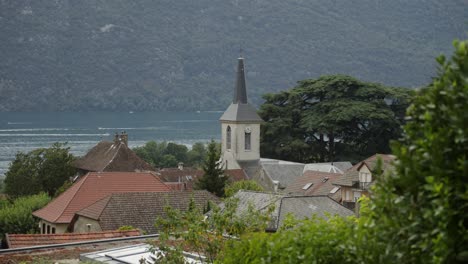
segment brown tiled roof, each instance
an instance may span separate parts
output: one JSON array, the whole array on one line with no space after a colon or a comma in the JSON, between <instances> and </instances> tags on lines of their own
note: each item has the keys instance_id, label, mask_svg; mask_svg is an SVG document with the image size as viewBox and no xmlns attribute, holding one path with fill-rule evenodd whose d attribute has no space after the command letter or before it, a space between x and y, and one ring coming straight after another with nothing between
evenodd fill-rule
<instances>
[{"instance_id":1,"label":"brown tiled roof","mask_svg":"<svg viewBox=\"0 0 468 264\"><path fill-rule=\"evenodd\" d=\"M208 201L219 203L220 199L206 190L199 191L173 192L163 192L159 193L155 192L145 193L123 193L113 194L83 209L76 214L75 218L82 216L99 221L102 230L113 230L117 229L121 226L128 225L141 229L149 233L156 233L155 222L156 218L165 216L164 208L168 205L175 209L183 211L188 209L189 202L192 196L197 207L202 211L207 205Z\"/></svg>"},{"instance_id":2,"label":"brown tiled roof","mask_svg":"<svg viewBox=\"0 0 468 264\"><path fill-rule=\"evenodd\" d=\"M341 198L340 192L336 192L334 195L329 192L336 187L332 183L339 179L343 176L342 174L314 171L306 171L304 174L289 185L287 187L283 192L294 195L308 196L312 196L323 195L329 196L333 199L338 200ZM308 184L313 184L306 190L302 189Z\"/></svg>"},{"instance_id":3,"label":"brown tiled roof","mask_svg":"<svg viewBox=\"0 0 468 264\"><path fill-rule=\"evenodd\" d=\"M83 157L75 161L73 164L76 168L88 171L100 172L105 171L121 171L125 172L142 171L154 171L154 168L135 154L124 142L120 142L116 143L107 141L101 141L94 147Z\"/></svg>"},{"instance_id":4,"label":"brown tiled roof","mask_svg":"<svg viewBox=\"0 0 468 264\"><path fill-rule=\"evenodd\" d=\"M359 171L358 173L359 168L365 164L369 169L373 169L377 163L378 158L382 159L383 165L383 169L384 171L388 169L392 166L392 162L396 159L394 155L384 154L376 154L356 164L345 172L343 176L332 184L343 186L352 186L353 182L360 180L359 179Z\"/></svg>"},{"instance_id":5,"label":"brown tiled roof","mask_svg":"<svg viewBox=\"0 0 468 264\"><path fill-rule=\"evenodd\" d=\"M43 208L34 212L33 215L53 223L70 223L75 213L80 210L113 193L136 192L167 192L171 189L163 183L159 178L151 173L145 172L93 172L87 174L81 178L67 190Z\"/></svg>"},{"instance_id":6,"label":"brown tiled roof","mask_svg":"<svg viewBox=\"0 0 468 264\"><path fill-rule=\"evenodd\" d=\"M225 173L229 176L230 180L231 181L235 182L236 181L248 180L249 179L244 170L242 169L229 169L231 170L226 170Z\"/></svg>"},{"instance_id":7,"label":"brown tiled roof","mask_svg":"<svg viewBox=\"0 0 468 264\"><path fill-rule=\"evenodd\" d=\"M139 236L142 233L138 230L129 230L125 231L108 231L104 232L82 233L49 234L6 234L5 236L8 248L17 248L37 246L44 245L59 244L75 242L114 238L123 237Z\"/></svg>"}]
</instances>

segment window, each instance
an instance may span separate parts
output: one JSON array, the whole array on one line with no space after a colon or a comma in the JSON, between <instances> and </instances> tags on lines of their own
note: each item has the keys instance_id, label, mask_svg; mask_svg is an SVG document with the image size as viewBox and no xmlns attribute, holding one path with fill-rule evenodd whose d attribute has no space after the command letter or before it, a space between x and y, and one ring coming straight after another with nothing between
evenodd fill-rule
<instances>
[{"instance_id":1,"label":"window","mask_svg":"<svg viewBox=\"0 0 468 264\"><path fill-rule=\"evenodd\" d=\"M368 172L359 172L359 181L362 182L371 182L371 174Z\"/></svg>"},{"instance_id":2,"label":"window","mask_svg":"<svg viewBox=\"0 0 468 264\"><path fill-rule=\"evenodd\" d=\"M251 150L251 133L245 132L245 150Z\"/></svg>"},{"instance_id":3,"label":"window","mask_svg":"<svg viewBox=\"0 0 468 264\"><path fill-rule=\"evenodd\" d=\"M306 183L308 184L304 185L302 189L305 190L309 189L313 184L314 183Z\"/></svg>"},{"instance_id":4,"label":"window","mask_svg":"<svg viewBox=\"0 0 468 264\"><path fill-rule=\"evenodd\" d=\"M47 225L47 234L50 234L50 225Z\"/></svg>"},{"instance_id":5,"label":"window","mask_svg":"<svg viewBox=\"0 0 468 264\"><path fill-rule=\"evenodd\" d=\"M52 234L55 234L56 230L55 227L52 227Z\"/></svg>"},{"instance_id":6,"label":"window","mask_svg":"<svg viewBox=\"0 0 468 264\"><path fill-rule=\"evenodd\" d=\"M41 233L44 234L46 233L46 226L44 222L42 225L42 228Z\"/></svg>"},{"instance_id":7,"label":"window","mask_svg":"<svg viewBox=\"0 0 468 264\"><path fill-rule=\"evenodd\" d=\"M231 149L231 130L230 126L228 126L226 132L226 149Z\"/></svg>"},{"instance_id":8,"label":"window","mask_svg":"<svg viewBox=\"0 0 468 264\"><path fill-rule=\"evenodd\" d=\"M335 187L329 192L332 194L336 193L340 188L341 187Z\"/></svg>"}]
</instances>

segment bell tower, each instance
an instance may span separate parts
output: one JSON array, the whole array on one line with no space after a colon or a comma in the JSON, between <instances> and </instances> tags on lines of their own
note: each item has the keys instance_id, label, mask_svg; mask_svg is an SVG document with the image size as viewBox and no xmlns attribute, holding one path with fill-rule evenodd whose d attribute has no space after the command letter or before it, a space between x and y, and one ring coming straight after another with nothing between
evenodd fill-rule
<instances>
[{"instance_id":1,"label":"bell tower","mask_svg":"<svg viewBox=\"0 0 468 264\"><path fill-rule=\"evenodd\" d=\"M222 148L221 153L221 157L223 161L223 166L227 169L241 169L240 162L257 161L260 159L260 125L263 121L258 115L255 108L248 103L245 77L244 62L242 55L238 60L236 83L234 89L234 96L233 101L221 117L220 119L221 125L221 141Z\"/></svg>"}]
</instances>

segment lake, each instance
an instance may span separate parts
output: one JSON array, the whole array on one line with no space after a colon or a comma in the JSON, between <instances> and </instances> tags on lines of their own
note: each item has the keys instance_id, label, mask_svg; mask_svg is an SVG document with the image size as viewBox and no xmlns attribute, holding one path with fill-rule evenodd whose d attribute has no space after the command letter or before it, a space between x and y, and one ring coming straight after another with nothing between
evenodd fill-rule
<instances>
[{"instance_id":1,"label":"lake","mask_svg":"<svg viewBox=\"0 0 468 264\"><path fill-rule=\"evenodd\" d=\"M57 113L30 113L0 112L0 178L6 172L10 163L14 158L17 152L27 152L37 148L49 147L56 142L67 142L73 154L79 156L84 154L100 140L112 140L115 133L125 131L129 134L129 147L140 146L151 140L162 141L169 141L190 146L195 142L207 142L212 139L220 140L220 125L218 120L223 111L209 112L176 113L172 112L146 112L142 113L122 112L111 112Z\"/></svg>"}]
</instances>

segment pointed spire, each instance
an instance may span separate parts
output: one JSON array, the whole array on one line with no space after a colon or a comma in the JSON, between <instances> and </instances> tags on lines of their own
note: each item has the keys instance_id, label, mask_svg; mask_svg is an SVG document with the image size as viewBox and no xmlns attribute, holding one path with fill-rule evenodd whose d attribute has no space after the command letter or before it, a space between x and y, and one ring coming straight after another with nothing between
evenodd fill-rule
<instances>
[{"instance_id":1,"label":"pointed spire","mask_svg":"<svg viewBox=\"0 0 468 264\"><path fill-rule=\"evenodd\" d=\"M237 76L235 89L233 103L237 104L239 103L243 104L247 104L247 97L246 86L244 68L244 60L241 53L241 57L238 58Z\"/></svg>"}]
</instances>

